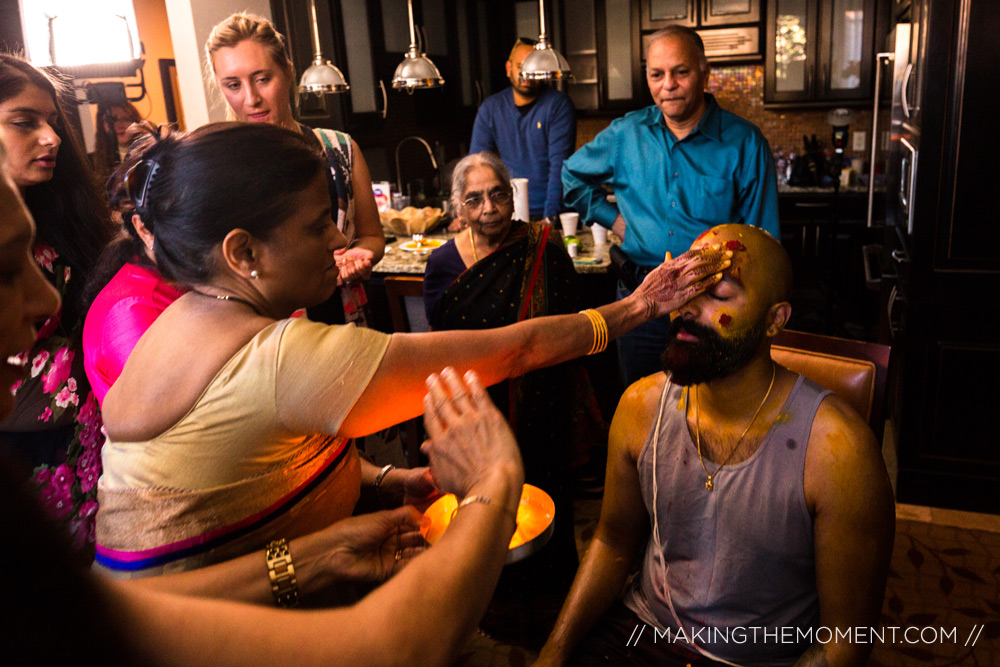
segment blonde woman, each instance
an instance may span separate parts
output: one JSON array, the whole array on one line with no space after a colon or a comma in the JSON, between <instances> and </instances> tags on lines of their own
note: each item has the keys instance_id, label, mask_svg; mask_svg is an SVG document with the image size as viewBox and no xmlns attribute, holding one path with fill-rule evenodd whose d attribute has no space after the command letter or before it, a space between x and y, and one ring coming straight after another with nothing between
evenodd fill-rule
<instances>
[{"instance_id":1,"label":"blonde woman","mask_svg":"<svg viewBox=\"0 0 1000 667\"><path fill-rule=\"evenodd\" d=\"M295 81L293 66L286 52L284 38L266 18L247 13L235 13L214 27L205 44L206 68L211 79L216 82L225 101L230 119L252 122L264 122L300 132L314 145L322 148L328 164L327 185L338 228L350 243L338 256L341 287L330 302L310 311L311 318L329 323L362 322L365 299L361 280L369 279L373 267L383 257L385 244L368 168L360 149L351 137L342 132L324 129L312 129L295 121L290 97Z\"/></svg>"}]
</instances>

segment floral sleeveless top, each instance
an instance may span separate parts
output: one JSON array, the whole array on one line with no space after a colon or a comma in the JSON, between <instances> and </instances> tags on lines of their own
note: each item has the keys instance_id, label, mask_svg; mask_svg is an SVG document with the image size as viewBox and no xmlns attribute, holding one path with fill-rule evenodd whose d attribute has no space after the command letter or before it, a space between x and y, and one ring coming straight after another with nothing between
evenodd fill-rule
<instances>
[{"instance_id":1,"label":"floral sleeveless top","mask_svg":"<svg viewBox=\"0 0 1000 667\"><path fill-rule=\"evenodd\" d=\"M48 516L68 531L77 554L89 561L93 558L95 521L97 509L97 482L102 470L101 451L105 438L100 410L83 369L83 354L79 336L83 321L62 323L60 311L44 323L31 350L22 354L26 363L24 376L11 389L16 401L15 412L0 425L0 431L27 435L64 427L69 434L64 451L56 452L56 459L35 467L33 478L42 507ZM48 280L65 300L71 280L79 279L51 246L38 241L33 250L34 258Z\"/></svg>"}]
</instances>

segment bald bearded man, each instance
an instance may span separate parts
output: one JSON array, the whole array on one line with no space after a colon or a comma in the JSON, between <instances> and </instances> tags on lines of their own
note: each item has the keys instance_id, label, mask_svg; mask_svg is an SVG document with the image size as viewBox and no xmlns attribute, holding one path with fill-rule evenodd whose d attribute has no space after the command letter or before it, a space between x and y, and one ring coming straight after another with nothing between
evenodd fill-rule
<instances>
[{"instance_id":1,"label":"bald bearded man","mask_svg":"<svg viewBox=\"0 0 1000 667\"><path fill-rule=\"evenodd\" d=\"M622 397L611 427L605 494L599 524L553 632L537 664L609 665L614 664L863 665L870 651L869 642L827 641L827 630L878 627L894 530L893 497L877 442L868 426L842 399L771 360L770 343L790 319L791 264L780 243L760 229L744 225L723 225L704 232L691 247L719 244L733 251L732 264L718 284L681 308L671 325L662 359L664 371L635 382ZM620 599L642 545L646 554Z\"/></svg>"}]
</instances>

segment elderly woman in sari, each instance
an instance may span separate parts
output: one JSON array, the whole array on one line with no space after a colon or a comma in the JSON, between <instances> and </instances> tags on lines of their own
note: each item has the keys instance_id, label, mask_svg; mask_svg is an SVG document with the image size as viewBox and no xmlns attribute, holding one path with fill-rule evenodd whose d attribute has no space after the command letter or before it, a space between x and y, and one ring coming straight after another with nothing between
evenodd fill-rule
<instances>
[{"instance_id":1,"label":"elderly woman in sari","mask_svg":"<svg viewBox=\"0 0 1000 667\"><path fill-rule=\"evenodd\" d=\"M292 561L284 542L352 514L363 485L391 503L425 500L435 489L426 470L379 469L360 460L350 440L417 415L423 406L426 375L447 365L478 372L486 384L587 353L595 344L675 308L717 282L728 261L720 249L679 257L651 274L631 299L600 307L594 314L544 318L493 331L390 335L352 325L330 326L291 316L295 310L328 300L338 282L337 251L347 243L333 222L321 155L297 132L266 124L220 123L203 126L183 137L165 136L151 147L129 177L130 196L142 220L155 225L154 256L165 277L189 288L159 316L140 340L103 404L107 433L97 526L97 567L121 579L184 571L191 575L213 563L269 546L269 563ZM295 577L275 582L275 600L282 605L294 598ZM213 585L186 577L186 592Z\"/></svg>"},{"instance_id":2,"label":"elderly woman in sari","mask_svg":"<svg viewBox=\"0 0 1000 667\"><path fill-rule=\"evenodd\" d=\"M577 273L560 240L551 237L549 225L513 220L512 190L508 173L500 158L489 151L467 156L456 165L452 181L452 201L467 229L430 255L424 280L424 297L429 323L433 329L484 329L508 325L536 317L577 312L579 308ZM538 632L538 640L553 622L578 564L573 528L573 507L568 475L577 439L601 432L600 418L586 371L579 361L570 361L553 367L536 370L489 388L491 397L508 419L519 440L527 482L544 489L555 499L557 519L553 540L538 556L506 569L483 628L498 638L522 640L524 632Z\"/></svg>"}]
</instances>

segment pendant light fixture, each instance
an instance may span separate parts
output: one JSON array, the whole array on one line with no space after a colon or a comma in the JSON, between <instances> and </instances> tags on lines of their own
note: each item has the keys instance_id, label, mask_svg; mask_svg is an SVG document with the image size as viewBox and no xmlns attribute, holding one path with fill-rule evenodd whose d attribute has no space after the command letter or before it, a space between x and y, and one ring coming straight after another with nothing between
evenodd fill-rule
<instances>
[{"instance_id":1,"label":"pendant light fixture","mask_svg":"<svg viewBox=\"0 0 1000 667\"><path fill-rule=\"evenodd\" d=\"M409 48L402 61L396 69L392 81L393 89L405 89L408 93L420 88L433 88L444 85L444 80L437 68L429 58L418 50L412 7L412 0L408 0L409 29L411 42Z\"/></svg>"},{"instance_id":2,"label":"pendant light fixture","mask_svg":"<svg viewBox=\"0 0 1000 667\"><path fill-rule=\"evenodd\" d=\"M546 33L544 0L539 0L540 35L533 51L523 60L520 76L521 80L532 81L548 81L571 77L571 71L568 62L556 49L549 44Z\"/></svg>"},{"instance_id":3,"label":"pendant light fixture","mask_svg":"<svg viewBox=\"0 0 1000 667\"><path fill-rule=\"evenodd\" d=\"M317 94L340 93L348 91L350 87L341 71L322 55L320 42L315 0L310 0L311 25L314 48L314 58L312 64L302 75L298 89L300 93L313 93Z\"/></svg>"}]
</instances>

